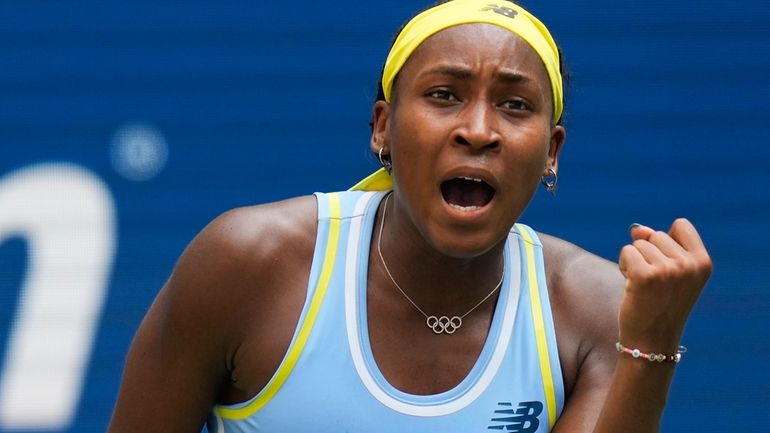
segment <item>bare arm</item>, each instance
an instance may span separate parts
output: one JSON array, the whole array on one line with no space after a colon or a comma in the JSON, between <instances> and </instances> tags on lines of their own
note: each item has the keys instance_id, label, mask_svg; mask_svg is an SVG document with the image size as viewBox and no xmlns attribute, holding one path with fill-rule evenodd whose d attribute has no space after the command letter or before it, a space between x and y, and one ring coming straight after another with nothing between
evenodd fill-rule
<instances>
[{"instance_id":1,"label":"bare arm","mask_svg":"<svg viewBox=\"0 0 770 433\"><path fill-rule=\"evenodd\" d=\"M231 271L227 258L212 252L231 248L218 232L223 221L219 220L207 227L191 244L180 259L172 276L160 292L138 330L127 358L125 372L109 432L159 431L199 432L220 388L228 377L224 354L231 350L224 331L224 324L215 320L206 320L217 314L211 309L222 309L226 307L221 297L220 279Z\"/></svg>"},{"instance_id":2,"label":"bare arm","mask_svg":"<svg viewBox=\"0 0 770 433\"><path fill-rule=\"evenodd\" d=\"M566 405L553 431L558 432L590 432L597 421L601 408L605 401L617 360L614 344L617 340L618 329L617 316L622 295L623 277L616 264L587 252L567 242L545 235L540 235L543 242L551 301L552 305L561 365L565 384Z\"/></svg>"},{"instance_id":3,"label":"bare arm","mask_svg":"<svg viewBox=\"0 0 770 433\"><path fill-rule=\"evenodd\" d=\"M302 198L288 203L231 211L219 217L201 232L184 252L167 284L163 287L138 330L127 358L125 371L109 432L200 432L212 407L231 386L235 376L235 364L245 355L244 346L256 337L262 350L271 350L270 356L260 356L266 365L254 365L270 375L271 362L277 363L291 336L293 314L298 315L302 299L275 292L293 282L285 274L292 271L301 285L302 271L294 262L277 264L278 250L309 266L315 218L313 198ZM269 312L283 308L286 326L281 322L273 322ZM270 329L273 340L265 342L254 329ZM261 385L253 381L245 392L252 392ZM294 240L309 238L309 244L299 244ZM287 302L297 308L284 308Z\"/></svg>"},{"instance_id":4,"label":"bare arm","mask_svg":"<svg viewBox=\"0 0 770 433\"><path fill-rule=\"evenodd\" d=\"M649 352L675 354L686 320L711 271L711 261L695 229L687 220L676 220L668 233L654 231L646 227L635 227L631 232L633 242L622 249L619 268L622 278L617 278L618 269L612 270L605 266L595 267L593 272L601 275L594 282L620 286L598 288L599 293L606 292L612 297L613 290L623 290L622 299L607 311L595 307L594 326L587 326L586 338L581 341L575 383L562 416L554 429L555 432L615 432L644 433L657 432L675 367L671 362L659 363L616 353L614 343L619 340L626 346ZM615 326L606 326L607 318L614 315L617 321ZM605 323L605 331L596 328L595 323Z\"/></svg>"}]
</instances>

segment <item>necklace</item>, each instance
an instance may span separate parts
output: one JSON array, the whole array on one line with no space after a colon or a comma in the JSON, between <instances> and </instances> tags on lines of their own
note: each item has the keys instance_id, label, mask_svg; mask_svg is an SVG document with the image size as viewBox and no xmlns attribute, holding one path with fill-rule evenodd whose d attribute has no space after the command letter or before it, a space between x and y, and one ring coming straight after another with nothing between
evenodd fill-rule
<instances>
[{"instance_id":1,"label":"necklace","mask_svg":"<svg viewBox=\"0 0 770 433\"><path fill-rule=\"evenodd\" d=\"M390 196L389 194L384 203L382 220L380 226L377 243L377 251L384 269L393 284L407 300L410 303L426 318L426 324L434 333L439 334L443 333L452 334L456 332L463 324L463 319L486 301L501 287L505 274L503 269L500 280L489 294L488 294L464 314L460 316L454 315L450 317L445 315L438 316L434 315L429 315L422 310L406 293L395 280L390 271L386 263L381 250L381 242L387 207Z\"/></svg>"}]
</instances>

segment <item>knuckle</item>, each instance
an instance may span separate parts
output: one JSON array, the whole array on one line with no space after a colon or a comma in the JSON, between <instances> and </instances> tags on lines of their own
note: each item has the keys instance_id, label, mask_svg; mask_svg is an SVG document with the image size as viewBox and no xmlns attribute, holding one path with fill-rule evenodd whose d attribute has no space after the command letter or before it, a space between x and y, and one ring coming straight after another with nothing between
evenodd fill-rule
<instances>
[{"instance_id":1,"label":"knuckle","mask_svg":"<svg viewBox=\"0 0 770 433\"><path fill-rule=\"evenodd\" d=\"M655 231L650 237L650 240L657 240L664 239L668 237L668 234L665 232L658 230L659 231Z\"/></svg>"},{"instance_id":2,"label":"knuckle","mask_svg":"<svg viewBox=\"0 0 770 433\"><path fill-rule=\"evenodd\" d=\"M626 245L622 247L618 256L618 264L620 265L624 265L630 257L630 254L632 254L632 251L631 251L634 247L630 245Z\"/></svg>"},{"instance_id":3,"label":"knuckle","mask_svg":"<svg viewBox=\"0 0 770 433\"><path fill-rule=\"evenodd\" d=\"M633 269L629 270L629 277L637 281L641 284L645 284L654 281L656 278L654 270L650 267L640 267Z\"/></svg>"},{"instance_id":4,"label":"knuckle","mask_svg":"<svg viewBox=\"0 0 770 433\"><path fill-rule=\"evenodd\" d=\"M681 271L682 273L689 274L695 273L698 267L696 262L694 258L688 255L681 255L683 256L676 257L673 261L676 269Z\"/></svg>"},{"instance_id":5,"label":"knuckle","mask_svg":"<svg viewBox=\"0 0 770 433\"><path fill-rule=\"evenodd\" d=\"M671 278L676 276L681 273L686 272L688 265L684 259L678 258L679 259L669 260L662 266L661 275L665 278Z\"/></svg>"},{"instance_id":6,"label":"knuckle","mask_svg":"<svg viewBox=\"0 0 770 433\"><path fill-rule=\"evenodd\" d=\"M666 263L657 267L650 277L650 282L658 285L677 280L681 277L682 273L680 269L676 265L672 263Z\"/></svg>"},{"instance_id":7,"label":"knuckle","mask_svg":"<svg viewBox=\"0 0 770 433\"><path fill-rule=\"evenodd\" d=\"M626 266L631 265L636 262L639 254L637 249L630 245L627 245L621 249L618 260L618 263Z\"/></svg>"},{"instance_id":8,"label":"knuckle","mask_svg":"<svg viewBox=\"0 0 770 433\"><path fill-rule=\"evenodd\" d=\"M708 276L711 274L713 267L711 260L706 253L703 255L699 254L689 254L676 259L677 266L681 269L683 274L688 275L703 275Z\"/></svg>"},{"instance_id":9,"label":"knuckle","mask_svg":"<svg viewBox=\"0 0 770 433\"><path fill-rule=\"evenodd\" d=\"M704 249L692 253L695 256L699 263L710 264L712 264L712 260L708 252Z\"/></svg>"},{"instance_id":10,"label":"knuckle","mask_svg":"<svg viewBox=\"0 0 770 433\"><path fill-rule=\"evenodd\" d=\"M710 276L713 270L713 263L710 257L706 253L703 257L699 258L697 264L697 268L703 275Z\"/></svg>"},{"instance_id":11,"label":"knuckle","mask_svg":"<svg viewBox=\"0 0 770 433\"><path fill-rule=\"evenodd\" d=\"M680 217L674 220L671 226L671 232L674 233L679 233L683 230L690 224L688 220L685 218Z\"/></svg>"}]
</instances>

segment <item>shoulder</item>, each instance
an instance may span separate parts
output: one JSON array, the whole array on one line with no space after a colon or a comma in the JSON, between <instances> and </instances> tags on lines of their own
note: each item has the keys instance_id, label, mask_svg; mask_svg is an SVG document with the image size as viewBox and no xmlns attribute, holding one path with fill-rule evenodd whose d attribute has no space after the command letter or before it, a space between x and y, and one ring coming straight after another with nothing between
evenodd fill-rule
<instances>
[{"instance_id":1,"label":"shoulder","mask_svg":"<svg viewBox=\"0 0 770 433\"><path fill-rule=\"evenodd\" d=\"M189 256L194 260L201 257L197 254L201 251L217 252L208 257L225 266L237 266L245 264L249 266L260 265L263 260L291 245L313 243L317 218L315 197L305 196L283 201L255 206L237 208L223 213L206 226L191 243L182 258Z\"/></svg>"},{"instance_id":2,"label":"shoulder","mask_svg":"<svg viewBox=\"0 0 770 433\"><path fill-rule=\"evenodd\" d=\"M569 388L577 382L578 377L589 369L597 369L604 370L602 376L608 377L614 368L614 344L618 331L617 319L620 302L623 295L624 279L615 263L600 257L564 240L548 235L539 233L543 248L545 267L557 335L557 339L565 377L565 382Z\"/></svg>"},{"instance_id":3,"label":"shoulder","mask_svg":"<svg viewBox=\"0 0 770 433\"><path fill-rule=\"evenodd\" d=\"M213 220L193 239L180 258L171 276L172 289L179 285L183 291L215 289L218 294L244 288L250 290L263 288L269 286L273 277L281 275L281 270L298 261L312 258L317 222L317 207L315 198L310 195L278 202L229 210Z\"/></svg>"},{"instance_id":4,"label":"shoulder","mask_svg":"<svg viewBox=\"0 0 770 433\"><path fill-rule=\"evenodd\" d=\"M281 297L278 292L282 291L288 295L291 290L298 292L304 289L306 280L301 282L302 269L310 267L314 248L317 217L315 197L307 196L269 204L233 209L222 214L207 225L190 243L178 261L167 284L163 288L156 302L163 307L162 315L171 323L180 325L205 318L207 332L212 335L226 336L231 349L239 344L248 323L254 323L253 317L261 311L269 311ZM302 299L304 294L286 297Z\"/></svg>"},{"instance_id":5,"label":"shoulder","mask_svg":"<svg viewBox=\"0 0 770 433\"><path fill-rule=\"evenodd\" d=\"M569 242L546 234L538 233L542 243L547 277L549 282L549 288L557 298L571 301L571 307L583 307L594 310L615 305L616 310L622 296L624 280L616 263L605 259L587 251Z\"/></svg>"},{"instance_id":6,"label":"shoulder","mask_svg":"<svg viewBox=\"0 0 770 433\"><path fill-rule=\"evenodd\" d=\"M268 365L257 365L267 371L278 363L291 334L304 298L304 290L313 252L316 227L316 206L314 197L302 197L273 204L236 209L222 214L204 228L187 247L144 319L135 337L127 358L125 371L111 429L115 431L136 431L146 424L145 413L154 410L169 414L161 420L168 431L194 431L221 395L231 389L230 383L252 383L256 380L236 381L234 368L245 347L256 347L271 357ZM264 334L255 334L254 329L261 330ZM249 346L248 341L259 342Z\"/></svg>"}]
</instances>

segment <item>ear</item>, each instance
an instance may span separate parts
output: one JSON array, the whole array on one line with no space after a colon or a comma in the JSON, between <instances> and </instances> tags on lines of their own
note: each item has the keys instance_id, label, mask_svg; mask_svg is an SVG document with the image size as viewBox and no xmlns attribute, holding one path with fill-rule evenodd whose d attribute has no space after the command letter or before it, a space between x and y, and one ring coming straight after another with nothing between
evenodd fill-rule
<instances>
[{"instance_id":1,"label":"ear","mask_svg":"<svg viewBox=\"0 0 770 433\"><path fill-rule=\"evenodd\" d=\"M372 134L370 143L370 147L373 154L377 155L381 148L383 148L383 155L390 155L389 142L388 127L391 107L388 103L382 100L378 100L373 106L372 123Z\"/></svg>"},{"instance_id":2,"label":"ear","mask_svg":"<svg viewBox=\"0 0 770 433\"><path fill-rule=\"evenodd\" d=\"M547 175L548 168L554 170L554 172L558 172L558 162L560 153L566 138L566 131L564 127L560 125L553 126L548 152L548 157L545 169Z\"/></svg>"}]
</instances>

